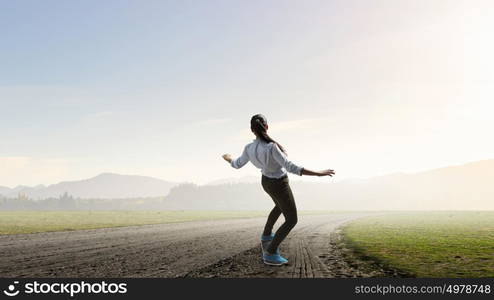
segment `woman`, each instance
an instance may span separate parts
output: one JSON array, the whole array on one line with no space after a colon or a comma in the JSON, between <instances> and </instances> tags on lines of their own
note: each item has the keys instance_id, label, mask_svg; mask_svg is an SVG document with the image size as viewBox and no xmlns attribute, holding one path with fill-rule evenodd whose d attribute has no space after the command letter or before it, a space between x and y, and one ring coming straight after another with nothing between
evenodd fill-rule
<instances>
[{"instance_id":1,"label":"woman","mask_svg":"<svg viewBox=\"0 0 494 300\"><path fill-rule=\"evenodd\" d=\"M297 211L296 206L292 192L290 188L287 172L299 175L326 176L331 176L335 174L333 170L315 171L308 170L293 163L287 159L286 152L284 148L267 134L268 127L267 120L262 114L256 114L251 119L251 129L257 138L254 141L246 145L241 156L233 160L230 154L224 154L223 158L235 168L241 168L249 161L262 171L262 186L265 191L273 199L275 206L270 213L261 236L261 245L264 263L271 265L282 265L289 261L280 255L278 248L280 244L285 238L297 222ZM275 236L271 233L274 225L281 213L284 215L285 221L276 232Z\"/></svg>"}]
</instances>

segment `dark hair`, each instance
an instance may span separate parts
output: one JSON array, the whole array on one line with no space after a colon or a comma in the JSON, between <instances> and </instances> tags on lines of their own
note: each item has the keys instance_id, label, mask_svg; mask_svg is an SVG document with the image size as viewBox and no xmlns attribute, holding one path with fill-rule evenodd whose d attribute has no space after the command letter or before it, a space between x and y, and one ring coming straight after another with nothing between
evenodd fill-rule
<instances>
[{"instance_id":1,"label":"dark hair","mask_svg":"<svg viewBox=\"0 0 494 300\"><path fill-rule=\"evenodd\" d=\"M267 133L267 120L265 116L261 114L255 114L251 119L251 130L255 133L257 137L266 142L269 143L271 142L276 144L280 149L282 152L286 154L286 152L284 148L277 142L270 137Z\"/></svg>"}]
</instances>

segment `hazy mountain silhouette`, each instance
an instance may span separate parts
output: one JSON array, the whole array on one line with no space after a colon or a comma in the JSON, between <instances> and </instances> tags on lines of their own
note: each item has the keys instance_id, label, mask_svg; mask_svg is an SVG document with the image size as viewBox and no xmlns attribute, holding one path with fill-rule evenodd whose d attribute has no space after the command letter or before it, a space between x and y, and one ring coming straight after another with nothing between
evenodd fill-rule
<instances>
[{"instance_id":1,"label":"hazy mountain silhouette","mask_svg":"<svg viewBox=\"0 0 494 300\"><path fill-rule=\"evenodd\" d=\"M494 189L492 185L494 174L494 160L485 160L458 166L454 166L411 174L400 173L366 179L350 180L334 183L316 183L296 181L291 177L291 185L299 208L311 210L442 210L494 210ZM199 186L190 184L173 187L163 203L169 209L224 209L228 210L243 209L251 210L262 209L267 209L273 206L272 200L264 193L259 183L228 184Z\"/></svg>"},{"instance_id":2,"label":"hazy mountain silhouette","mask_svg":"<svg viewBox=\"0 0 494 300\"><path fill-rule=\"evenodd\" d=\"M0 194L9 197L16 197L19 193L33 199L42 199L50 197L57 197L65 193L67 193L75 197L86 198L109 198L113 199L118 198L146 197L165 196L176 183L166 181L150 177L133 175L122 175L110 173L104 173L92 178L76 181L68 181L46 186L41 185L34 187L29 187L21 186L13 189L5 188L0 188Z\"/></svg>"},{"instance_id":3,"label":"hazy mountain silhouette","mask_svg":"<svg viewBox=\"0 0 494 300\"><path fill-rule=\"evenodd\" d=\"M6 194L11 193L12 189L8 188L9 187L0 186L0 195L8 195Z\"/></svg>"},{"instance_id":4,"label":"hazy mountain silhouette","mask_svg":"<svg viewBox=\"0 0 494 300\"><path fill-rule=\"evenodd\" d=\"M260 181L260 176L242 176L244 177L234 178L225 178L212 181L207 183L206 185L212 185L231 184L251 183L259 183Z\"/></svg>"},{"instance_id":5,"label":"hazy mountain silhouette","mask_svg":"<svg viewBox=\"0 0 494 300\"><path fill-rule=\"evenodd\" d=\"M310 210L494 210L494 189L492 185L494 174L494 160L484 160L463 165L442 168L411 174L399 173L365 179L351 179L338 182L309 182L297 181L295 176L290 177L293 192L299 209ZM101 198L114 200L105 200L104 205L91 201L79 202L79 209L98 209L102 207L110 209L152 209L197 210L265 210L273 207L273 203L260 186L260 178L248 177L245 183L234 183L229 179L200 186L193 184L178 184L150 177L123 175L105 173L86 180L57 183L53 185L32 187L19 186L13 189L0 186L0 194L15 198L20 193L32 199L57 198L66 192L71 196L87 199ZM63 204L56 204L65 199L60 198L49 206L55 209L63 209ZM135 198L130 203L125 205L123 198ZM13 199L9 205L16 207L17 200ZM143 199L143 197L160 197L151 199ZM43 207L43 202L37 206Z\"/></svg>"}]
</instances>

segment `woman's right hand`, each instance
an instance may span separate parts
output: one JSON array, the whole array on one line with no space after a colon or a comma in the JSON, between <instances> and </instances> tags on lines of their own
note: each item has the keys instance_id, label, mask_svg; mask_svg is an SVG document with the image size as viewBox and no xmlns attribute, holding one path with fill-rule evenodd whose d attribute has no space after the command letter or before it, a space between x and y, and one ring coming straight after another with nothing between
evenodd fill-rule
<instances>
[{"instance_id":1,"label":"woman's right hand","mask_svg":"<svg viewBox=\"0 0 494 300\"><path fill-rule=\"evenodd\" d=\"M226 154L222 155L222 158L226 161L230 163L232 160L232 158L230 154Z\"/></svg>"}]
</instances>

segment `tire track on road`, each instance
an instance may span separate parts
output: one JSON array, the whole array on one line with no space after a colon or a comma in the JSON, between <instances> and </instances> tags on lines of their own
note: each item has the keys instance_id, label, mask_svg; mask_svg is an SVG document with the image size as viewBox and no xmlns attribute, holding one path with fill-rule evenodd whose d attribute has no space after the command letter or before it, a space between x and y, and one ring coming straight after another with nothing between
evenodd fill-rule
<instances>
[{"instance_id":1,"label":"tire track on road","mask_svg":"<svg viewBox=\"0 0 494 300\"><path fill-rule=\"evenodd\" d=\"M331 250L329 246L330 240L330 234L337 228L346 222L368 214L363 214L338 214L308 217L304 216L299 217L299 223L280 246L280 250L283 255L289 259L289 264L281 266L268 266L262 263L260 252L260 246L249 249L241 253L217 262L204 268L195 270L182 275L180 277L236 277L289 278L318 278L337 277L336 273L332 272L330 266L328 266L318 257Z\"/></svg>"},{"instance_id":2,"label":"tire track on road","mask_svg":"<svg viewBox=\"0 0 494 300\"><path fill-rule=\"evenodd\" d=\"M299 217L299 223L281 246L282 253L286 253L291 263L280 268L267 267L262 262L260 257L259 238L266 218L259 218L190 222L61 232L0 236L0 273L2 277L158 277L275 277L299 278L327 277L332 274L317 256L327 250L326 243L330 232L346 219L358 218L359 214L335 213L326 215L304 215Z\"/></svg>"}]
</instances>

